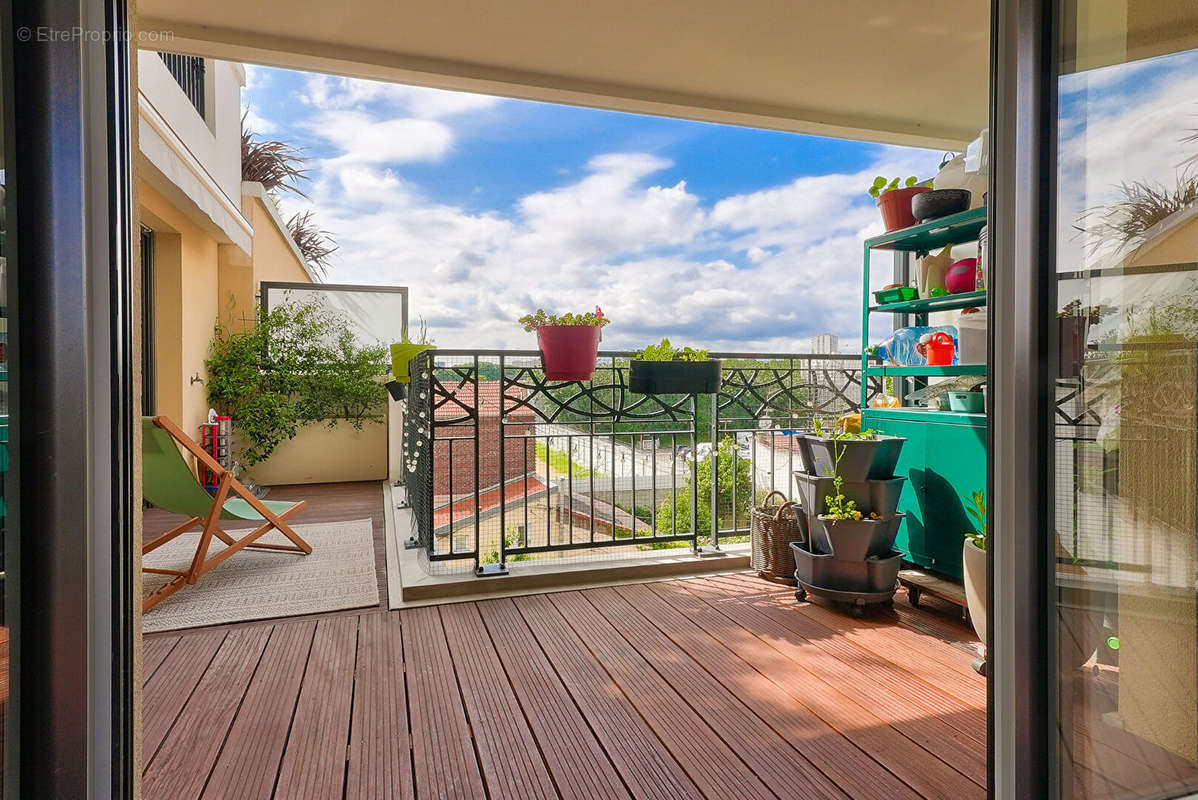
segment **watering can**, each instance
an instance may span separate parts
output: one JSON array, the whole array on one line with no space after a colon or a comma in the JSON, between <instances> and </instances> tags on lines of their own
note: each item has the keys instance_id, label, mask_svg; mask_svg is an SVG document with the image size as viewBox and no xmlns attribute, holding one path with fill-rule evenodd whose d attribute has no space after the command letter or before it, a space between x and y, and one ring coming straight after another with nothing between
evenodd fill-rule
<instances>
[{"instance_id":1,"label":"watering can","mask_svg":"<svg viewBox=\"0 0 1198 800\"><path fill-rule=\"evenodd\" d=\"M926 345L926 357L928 366L948 366L953 363L955 344L953 338L945 332L938 332L930 335Z\"/></svg>"}]
</instances>

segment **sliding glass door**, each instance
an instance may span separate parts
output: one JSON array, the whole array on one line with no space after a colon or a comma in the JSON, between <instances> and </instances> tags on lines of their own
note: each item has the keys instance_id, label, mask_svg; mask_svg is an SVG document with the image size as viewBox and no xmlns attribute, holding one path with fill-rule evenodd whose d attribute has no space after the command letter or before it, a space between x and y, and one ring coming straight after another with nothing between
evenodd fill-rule
<instances>
[{"instance_id":1,"label":"sliding glass door","mask_svg":"<svg viewBox=\"0 0 1198 800\"><path fill-rule=\"evenodd\" d=\"M1055 215L1050 282L1053 313L1044 331L1053 406L1047 444L1051 482L1047 512L1055 622L1055 744L1059 795L1077 798L1170 798L1198 790L1198 469L1198 3L1193 0L1062 0L1057 12L1055 97Z\"/></svg>"}]
</instances>

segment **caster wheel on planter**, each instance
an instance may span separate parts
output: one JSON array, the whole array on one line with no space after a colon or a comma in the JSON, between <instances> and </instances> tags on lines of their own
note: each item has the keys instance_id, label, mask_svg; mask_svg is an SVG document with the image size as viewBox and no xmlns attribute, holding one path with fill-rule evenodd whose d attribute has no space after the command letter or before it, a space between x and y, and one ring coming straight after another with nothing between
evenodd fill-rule
<instances>
[{"instance_id":1,"label":"caster wheel on planter","mask_svg":"<svg viewBox=\"0 0 1198 800\"><path fill-rule=\"evenodd\" d=\"M801 602L805 602L808 596L807 592L804 588L800 587L794 592L794 596L797 601Z\"/></svg>"},{"instance_id":2,"label":"caster wheel on planter","mask_svg":"<svg viewBox=\"0 0 1198 800\"><path fill-rule=\"evenodd\" d=\"M850 609L850 613L853 618L859 619L864 616L864 605L854 604Z\"/></svg>"},{"instance_id":3,"label":"caster wheel on planter","mask_svg":"<svg viewBox=\"0 0 1198 800\"><path fill-rule=\"evenodd\" d=\"M908 599L911 606L918 608L921 596L921 592L919 588L915 586L910 586L908 590Z\"/></svg>"}]
</instances>

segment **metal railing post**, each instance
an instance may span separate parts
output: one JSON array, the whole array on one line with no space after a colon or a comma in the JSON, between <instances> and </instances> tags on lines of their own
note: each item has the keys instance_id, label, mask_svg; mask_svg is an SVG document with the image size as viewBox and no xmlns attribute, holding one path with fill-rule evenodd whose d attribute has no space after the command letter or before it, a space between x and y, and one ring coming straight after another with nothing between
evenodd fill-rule
<instances>
[{"instance_id":1,"label":"metal railing post","mask_svg":"<svg viewBox=\"0 0 1198 800\"><path fill-rule=\"evenodd\" d=\"M718 408L718 393L709 395L711 403L711 425L710 429L711 447L711 453L710 457L711 465L710 532L711 542L709 548L705 548L704 552L713 553L719 553L719 520L718 513L719 507L718 500L720 492L719 475L719 449ZM733 489L735 489L735 474L733 480ZM696 413L696 426L698 423L698 414ZM696 406L699 400L696 396Z\"/></svg>"}]
</instances>

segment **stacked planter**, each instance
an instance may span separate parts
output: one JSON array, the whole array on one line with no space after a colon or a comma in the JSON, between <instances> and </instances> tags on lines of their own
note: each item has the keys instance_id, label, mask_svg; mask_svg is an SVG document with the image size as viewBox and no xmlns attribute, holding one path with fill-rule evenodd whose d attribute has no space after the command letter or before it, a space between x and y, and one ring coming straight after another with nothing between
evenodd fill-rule
<instances>
[{"instance_id":1,"label":"stacked planter","mask_svg":"<svg viewBox=\"0 0 1198 800\"><path fill-rule=\"evenodd\" d=\"M806 527L802 541L791 543L796 565L797 599L804 600L810 594L850 604L853 614L860 617L866 605L892 603L903 554L893 547L903 515L896 511L904 479L893 475L905 438L881 437L871 440L841 440L801 433L798 440L805 470L794 475L802 509L799 522ZM862 512L862 520L835 520L825 517L828 496L835 495L834 478L838 472L843 481L841 492ZM837 452L842 453L837 465Z\"/></svg>"}]
</instances>

